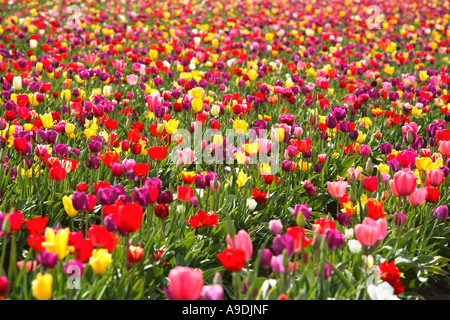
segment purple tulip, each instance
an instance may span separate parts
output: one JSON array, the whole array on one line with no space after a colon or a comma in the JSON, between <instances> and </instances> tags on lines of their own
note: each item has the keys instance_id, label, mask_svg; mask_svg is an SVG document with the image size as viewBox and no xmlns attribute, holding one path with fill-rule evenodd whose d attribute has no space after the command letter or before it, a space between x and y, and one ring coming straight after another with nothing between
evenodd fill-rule
<instances>
[{"instance_id":1,"label":"purple tulip","mask_svg":"<svg viewBox=\"0 0 450 320\"><path fill-rule=\"evenodd\" d=\"M57 155L62 158L67 156L69 152L69 149L67 145L63 144L58 144L54 146L54 150Z\"/></svg>"},{"instance_id":2,"label":"purple tulip","mask_svg":"<svg viewBox=\"0 0 450 320\"><path fill-rule=\"evenodd\" d=\"M301 212L305 221L308 220L311 214L312 210L312 208L309 208L307 204L296 204L292 213L296 218L298 214L299 213Z\"/></svg>"},{"instance_id":3,"label":"purple tulip","mask_svg":"<svg viewBox=\"0 0 450 320\"><path fill-rule=\"evenodd\" d=\"M271 260L273 256L273 254L271 250L267 248L265 248L262 253L260 263L260 267L265 268L269 268L271 263Z\"/></svg>"},{"instance_id":4,"label":"purple tulip","mask_svg":"<svg viewBox=\"0 0 450 320\"><path fill-rule=\"evenodd\" d=\"M76 211L86 211L89 205L89 199L85 192L74 192L72 196L72 202L73 206Z\"/></svg>"},{"instance_id":5,"label":"purple tulip","mask_svg":"<svg viewBox=\"0 0 450 320\"><path fill-rule=\"evenodd\" d=\"M392 219L392 221L395 225L400 226L405 224L406 220L406 214L402 213L394 213Z\"/></svg>"},{"instance_id":6,"label":"purple tulip","mask_svg":"<svg viewBox=\"0 0 450 320\"><path fill-rule=\"evenodd\" d=\"M444 220L448 218L449 213L448 206L444 205L442 205L437 208L437 209L434 210L433 215L438 219L443 221Z\"/></svg>"},{"instance_id":7,"label":"purple tulip","mask_svg":"<svg viewBox=\"0 0 450 320\"><path fill-rule=\"evenodd\" d=\"M131 198L133 202L137 202L143 207L147 207L150 203L150 195L147 187L143 186L145 187L139 188L135 187Z\"/></svg>"},{"instance_id":8,"label":"purple tulip","mask_svg":"<svg viewBox=\"0 0 450 320\"><path fill-rule=\"evenodd\" d=\"M56 265L58 261L58 255L52 252L49 252L45 250L37 255L38 261L44 268L49 269L53 269Z\"/></svg>"},{"instance_id":9,"label":"purple tulip","mask_svg":"<svg viewBox=\"0 0 450 320\"><path fill-rule=\"evenodd\" d=\"M290 257L293 255L294 251L294 245L292 237L287 235L277 235L274 239L272 244L272 248L275 254L280 256L285 248L287 252Z\"/></svg>"},{"instance_id":10,"label":"purple tulip","mask_svg":"<svg viewBox=\"0 0 450 320\"><path fill-rule=\"evenodd\" d=\"M331 250L338 249L345 241L345 237L339 230L327 229L325 234L328 245L328 246Z\"/></svg>"}]
</instances>

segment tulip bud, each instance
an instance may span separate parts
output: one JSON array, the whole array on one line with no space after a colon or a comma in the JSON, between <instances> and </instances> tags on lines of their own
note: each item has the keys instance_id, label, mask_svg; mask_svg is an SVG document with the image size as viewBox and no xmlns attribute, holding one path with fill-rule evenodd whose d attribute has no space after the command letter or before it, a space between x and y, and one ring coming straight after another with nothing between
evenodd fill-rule
<instances>
[{"instance_id":1,"label":"tulip bud","mask_svg":"<svg viewBox=\"0 0 450 320\"><path fill-rule=\"evenodd\" d=\"M297 215L296 220L297 227L298 226L303 228L305 225L305 221L304 216L302 211L300 210Z\"/></svg>"},{"instance_id":2,"label":"tulip bud","mask_svg":"<svg viewBox=\"0 0 450 320\"><path fill-rule=\"evenodd\" d=\"M368 176L372 176L373 170L373 166L371 158L368 158L367 162L366 163L366 173Z\"/></svg>"},{"instance_id":3,"label":"tulip bud","mask_svg":"<svg viewBox=\"0 0 450 320\"><path fill-rule=\"evenodd\" d=\"M6 215L3 221L2 228L3 235L4 234L8 234L10 231L11 230L9 222L9 215Z\"/></svg>"},{"instance_id":4,"label":"tulip bud","mask_svg":"<svg viewBox=\"0 0 450 320\"><path fill-rule=\"evenodd\" d=\"M412 144L414 141L414 139L411 131L407 131L406 138L408 139L406 139L408 143L408 144Z\"/></svg>"},{"instance_id":5,"label":"tulip bud","mask_svg":"<svg viewBox=\"0 0 450 320\"><path fill-rule=\"evenodd\" d=\"M163 124L159 124L158 123L157 128L156 130L158 134L161 134L164 130L164 126Z\"/></svg>"}]
</instances>

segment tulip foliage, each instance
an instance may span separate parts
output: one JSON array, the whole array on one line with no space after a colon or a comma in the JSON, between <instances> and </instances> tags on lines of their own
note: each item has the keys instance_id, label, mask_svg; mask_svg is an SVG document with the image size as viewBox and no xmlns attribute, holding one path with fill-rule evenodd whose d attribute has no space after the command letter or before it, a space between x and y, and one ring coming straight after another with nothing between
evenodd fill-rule
<instances>
[{"instance_id":1,"label":"tulip foliage","mask_svg":"<svg viewBox=\"0 0 450 320\"><path fill-rule=\"evenodd\" d=\"M161 300L390 299L426 299L422 289L436 282L448 281L450 180L450 31L449 2L385 1L378 3L382 15L368 19L365 4L352 0L284 1L236 0L222 2L193 0L155 1L87 1L75 6L33 0L4 2L0 28L0 300L141 299ZM420 11L420 17L409 12Z\"/></svg>"}]
</instances>

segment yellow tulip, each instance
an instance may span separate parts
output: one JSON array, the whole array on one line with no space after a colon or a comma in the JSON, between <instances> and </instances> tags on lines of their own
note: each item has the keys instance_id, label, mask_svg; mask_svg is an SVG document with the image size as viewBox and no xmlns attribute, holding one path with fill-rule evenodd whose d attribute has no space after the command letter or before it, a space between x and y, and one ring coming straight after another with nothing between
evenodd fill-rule
<instances>
[{"instance_id":1,"label":"yellow tulip","mask_svg":"<svg viewBox=\"0 0 450 320\"><path fill-rule=\"evenodd\" d=\"M69 228L61 229L55 234L55 231L51 228L47 227L45 233L45 240L41 245L49 252L56 253L59 259L64 259L67 255L73 249L70 245L69 247L68 244L70 230Z\"/></svg>"},{"instance_id":2,"label":"yellow tulip","mask_svg":"<svg viewBox=\"0 0 450 320\"><path fill-rule=\"evenodd\" d=\"M53 278L51 274L37 274L35 279L32 283L32 293L35 298L39 300L48 300L51 298L52 294L52 290Z\"/></svg>"},{"instance_id":3,"label":"yellow tulip","mask_svg":"<svg viewBox=\"0 0 450 320\"><path fill-rule=\"evenodd\" d=\"M40 115L40 118L44 127L44 128L48 129L53 127L53 118L51 113L47 113L43 115Z\"/></svg>"},{"instance_id":4,"label":"yellow tulip","mask_svg":"<svg viewBox=\"0 0 450 320\"><path fill-rule=\"evenodd\" d=\"M431 170L432 162L432 160L433 159L424 157L425 158L415 158L415 162L416 166L419 171L427 171Z\"/></svg>"},{"instance_id":5,"label":"yellow tulip","mask_svg":"<svg viewBox=\"0 0 450 320\"><path fill-rule=\"evenodd\" d=\"M69 123L65 125L65 130L66 134L70 135L74 133L75 126L72 124Z\"/></svg>"},{"instance_id":6,"label":"yellow tulip","mask_svg":"<svg viewBox=\"0 0 450 320\"><path fill-rule=\"evenodd\" d=\"M277 140L278 142L282 142L284 141L285 133L284 129L280 128L276 128L275 127L274 132L273 138Z\"/></svg>"},{"instance_id":7,"label":"yellow tulip","mask_svg":"<svg viewBox=\"0 0 450 320\"><path fill-rule=\"evenodd\" d=\"M198 87L191 89L190 91L191 96L192 94L193 99L202 99L204 94L204 92L202 88Z\"/></svg>"},{"instance_id":8,"label":"yellow tulip","mask_svg":"<svg viewBox=\"0 0 450 320\"><path fill-rule=\"evenodd\" d=\"M108 266L112 261L112 256L108 251L107 249L94 249L91 257L90 258L89 263L92 269L95 274L100 275L105 273Z\"/></svg>"},{"instance_id":9,"label":"yellow tulip","mask_svg":"<svg viewBox=\"0 0 450 320\"><path fill-rule=\"evenodd\" d=\"M202 111L203 107L203 100L200 98L194 98L192 101L192 107L195 112L199 112Z\"/></svg>"},{"instance_id":10,"label":"yellow tulip","mask_svg":"<svg viewBox=\"0 0 450 320\"><path fill-rule=\"evenodd\" d=\"M62 200L64 208L66 212L69 217L74 218L78 213L78 211L74 209L72 201L72 195L68 196L64 196Z\"/></svg>"},{"instance_id":11,"label":"yellow tulip","mask_svg":"<svg viewBox=\"0 0 450 320\"><path fill-rule=\"evenodd\" d=\"M243 134L247 131L247 127L248 127L247 123L243 120L238 119L233 122L233 129L239 134Z\"/></svg>"},{"instance_id":12,"label":"yellow tulip","mask_svg":"<svg viewBox=\"0 0 450 320\"><path fill-rule=\"evenodd\" d=\"M172 134L177 131L179 123L179 121L178 120L170 119L169 121L163 120L163 124L168 134Z\"/></svg>"},{"instance_id":13,"label":"yellow tulip","mask_svg":"<svg viewBox=\"0 0 450 320\"><path fill-rule=\"evenodd\" d=\"M237 180L236 182L239 188L243 186L246 182L248 179L248 175L243 172L244 171L239 171L238 175Z\"/></svg>"},{"instance_id":14,"label":"yellow tulip","mask_svg":"<svg viewBox=\"0 0 450 320\"><path fill-rule=\"evenodd\" d=\"M257 72L255 70L251 69L250 69L247 74L250 80L253 81L257 78Z\"/></svg>"}]
</instances>

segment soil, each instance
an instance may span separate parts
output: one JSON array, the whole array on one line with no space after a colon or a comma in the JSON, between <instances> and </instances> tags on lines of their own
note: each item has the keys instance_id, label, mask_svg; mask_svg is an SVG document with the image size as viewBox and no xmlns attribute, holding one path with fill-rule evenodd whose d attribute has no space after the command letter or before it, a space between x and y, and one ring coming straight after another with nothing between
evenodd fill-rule
<instances>
[{"instance_id":1,"label":"soil","mask_svg":"<svg viewBox=\"0 0 450 320\"><path fill-rule=\"evenodd\" d=\"M424 286L419 289L419 294L421 294L425 299L426 300L450 300L450 288L446 283L435 281L434 281Z\"/></svg>"}]
</instances>

